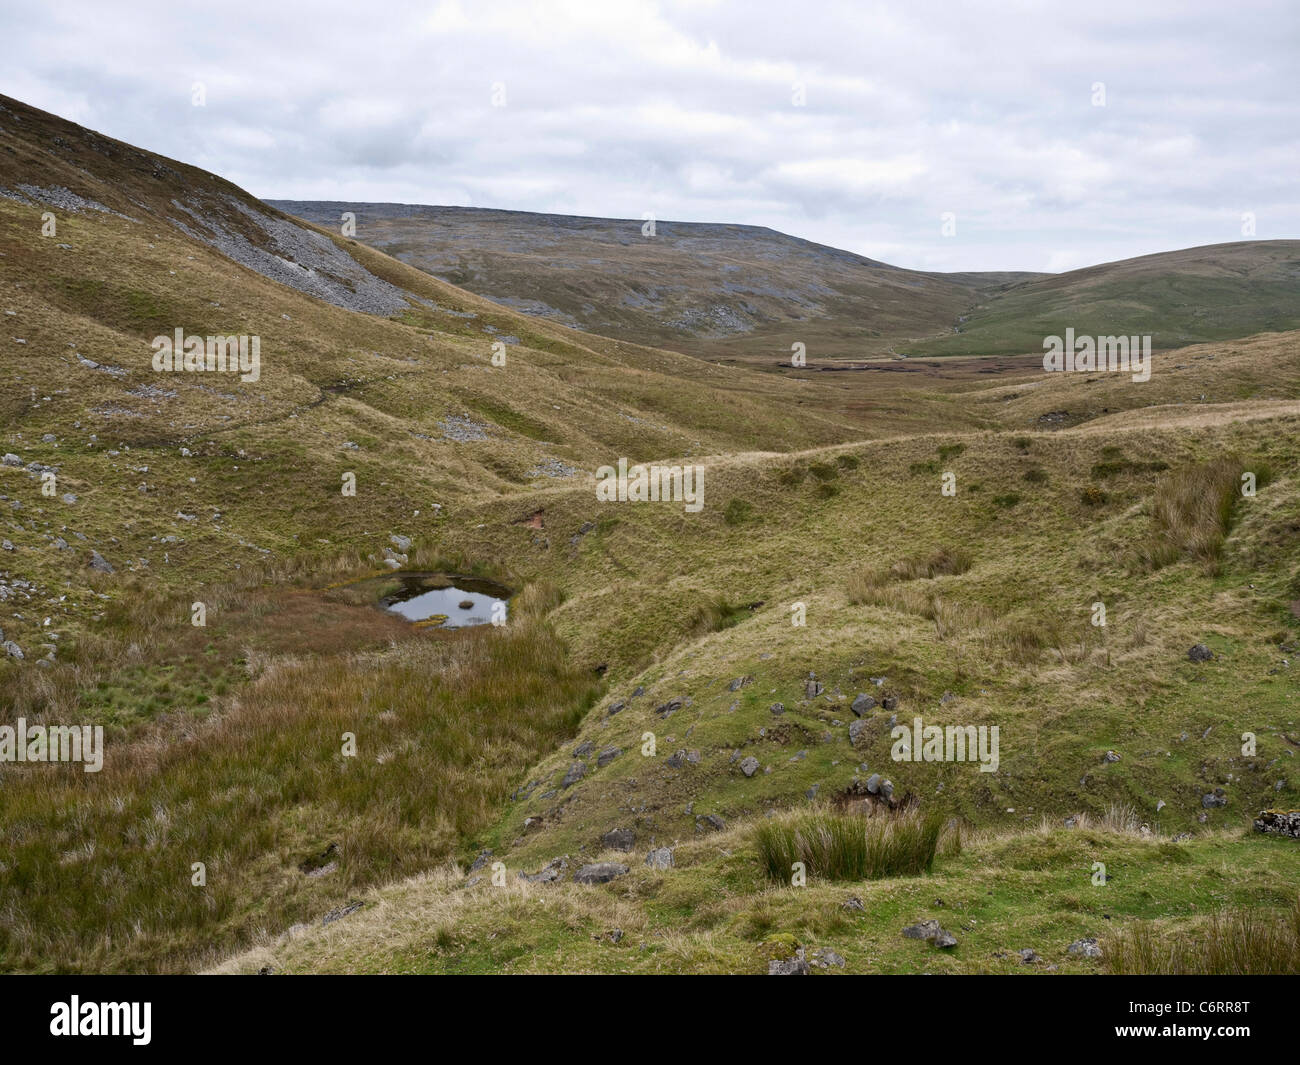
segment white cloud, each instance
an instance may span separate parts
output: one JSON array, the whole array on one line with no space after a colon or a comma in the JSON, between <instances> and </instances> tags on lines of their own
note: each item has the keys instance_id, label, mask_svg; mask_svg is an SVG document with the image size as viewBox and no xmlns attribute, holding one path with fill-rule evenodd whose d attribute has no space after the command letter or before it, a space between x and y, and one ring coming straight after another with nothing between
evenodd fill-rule
<instances>
[{"instance_id":1,"label":"white cloud","mask_svg":"<svg viewBox=\"0 0 1300 1065\"><path fill-rule=\"evenodd\" d=\"M265 197L455 203L539 211L760 224L892 262L928 269L1044 269L1240 238L1240 213L1254 211L1261 236L1299 236L1300 97L1293 71L1300 12L1289 0L1244 0L1226 10L1215 0L1096 0L1076 5L1005 4L999 0L811 0L793 7L785 0L447 0L369 5L242 0L199 6L140 0L128 14L96 0L44 5L0 0L7 45L0 90L150 150L205 166ZM957 236L942 237L938 218L949 210L958 216ZM195 80L207 85L207 107L189 106ZM1093 82L1106 83L1106 107L1092 106ZM494 82L506 84L506 107L493 107Z\"/></svg>"}]
</instances>

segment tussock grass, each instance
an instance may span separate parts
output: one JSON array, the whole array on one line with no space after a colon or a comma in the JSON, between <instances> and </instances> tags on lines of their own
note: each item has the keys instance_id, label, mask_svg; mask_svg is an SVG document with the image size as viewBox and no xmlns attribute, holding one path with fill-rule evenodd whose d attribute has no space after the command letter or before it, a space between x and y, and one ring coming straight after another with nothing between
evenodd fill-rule
<instances>
[{"instance_id":1,"label":"tussock grass","mask_svg":"<svg viewBox=\"0 0 1300 1065\"><path fill-rule=\"evenodd\" d=\"M871 601L871 592L889 584L950 575L959 575L968 571L973 563L972 553L961 547L940 547L930 552L913 555L895 562L887 567L867 567L852 574L846 583L850 602L856 605Z\"/></svg>"},{"instance_id":2,"label":"tussock grass","mask_svg":"<svg viewBox=\"0 0 1300 1065\"><path fill-rule=\"evenodd\" d=\"M777 883L790 883L794 863L803 862L809 880L858 880L920 875L931 871L945 825L944 817L936 813L910 813L869 818L820 810L774 818L759 825L753 833L759 861L768 878Z\"/></svg>"},{"instance_id":3,"label":"tussock grass","mask_svg":"<svg viewBox=\"0 0 1300 1065\"><path fill-rule=\"evenodd\" d=\"M1153 922L1136 922L1105 941L1102 958L1108 971L1114 974L1202 975L1300 974L1300 897L1290 909L1280 912L1238 907L1211 916L1207 921L1186 931L1174 932Z\"/></svg>"},{"instance_id":4,"label":"tussock grass","mask_svg":"<svg viewBox=\"0 0 1300 1065\"><path fill-rule=\"evenodd\" d=\"M1235 457L1222 457L1205 463L1182 467L1171 472L1159 483L1153 503L1152 521L1147 544L1142 549L1142 559L1149 568L1157 569L1187 557L1200 562L1209 574L1216 570L1223 543L1230 528L1244 468L1241 460Z\"/></svg>"}]
</instances>

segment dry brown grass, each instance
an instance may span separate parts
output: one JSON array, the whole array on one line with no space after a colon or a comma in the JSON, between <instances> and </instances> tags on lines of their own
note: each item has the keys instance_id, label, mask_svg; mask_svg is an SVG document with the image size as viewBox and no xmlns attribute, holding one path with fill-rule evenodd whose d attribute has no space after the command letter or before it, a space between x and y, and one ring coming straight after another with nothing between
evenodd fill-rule
<instances>
[{"instance_id":1,"label":"dry brown grass","mask_svg":"<svg viewBox=\"0 0 1300 1065\"><path fill-rule=\"evenodd\" d=\"M886 585L951 575L959 575L968 571L973 562L970 552L963 547L940 547L932 551L913 555L895 562L887 567L874 566L861 569L850 575L846 583L846 589L850 602L856 605L871 601L871 593Z\"/></svg>"},{"instance_id":2,"label":"dry brown grass","mask_svg":"<svg viewBox=\"0 0 1300 1065\"><path fill-rule=\"evenodd\" d=\"M385 654L334 654L297 657L249 653L248 667L261 673L243 694L203 720L185 714L156 719L107 744L102 773L86 774L77 766L28 767L4 773L0 828L7 841L0 881L0 968L12 971L175 971L201 963L213 950L246 941L260 926L282 927L332 908L345 893L435 866L494 818L521 772L573 731L598 691L591 675L569 664L565 648L543 619L555 589L536 588L521 595L510 625L404 637ZM337 868L326 877L307 877L299 867L332 846ZM198 888L189 882L194 861L207 865L207 884ZM356 756L343 753L345 733L355 736ZM123 627L122 643L144 635Z\"/></svg>"},{"instance_id":3,"label":"dry brown grass","mask_svg":"<svg viewBox=\"0 0 1300 1065\"><path fill-rule=\"evenodd\" d=\"M1252 908L1237 908L1218 913L1189 929L1175 930L1154 922L1136 922L1105 941L1103 952L1105 967L1113 974L1212 975L1300 974L1300 898L1287 910L1277 912Z\"/></svg>"}]
</instances>

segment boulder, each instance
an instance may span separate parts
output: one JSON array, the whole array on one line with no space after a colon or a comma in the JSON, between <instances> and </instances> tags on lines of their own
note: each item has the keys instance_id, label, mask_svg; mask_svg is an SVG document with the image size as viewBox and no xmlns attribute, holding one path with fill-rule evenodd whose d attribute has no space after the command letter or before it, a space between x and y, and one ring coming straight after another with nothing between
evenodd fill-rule
<instances>
[{"instance_id":1,"label":"boulder","mask_svg":"<svg viewBox=\"0 0 1300 1065\"><path fill-rule=\"evenodd\" d=\"M1073 942L1067 948L1067 952L1078 956L1091 958L1100 957L1102 952L1095 937L1088 937Z\"/></svg>"},{"instance_id":2,"label":"boulder","mask_svg":"<svg viewBox=\"0 0 1300 1065\"><path fill-rule=\"evenodd\" d=\"M1188 659L1194 662L1204 662L1213 659L1213 654L1207 646L1202 643L1198 643L1190 648L1187 653Z\"/></svg>"},{"instance_id":3,"label":"boulder","mask_svg":"<svg viewBox=\"0 0 1300 1065\"><path fill-rule=\"evenodd\" d=\"M759 761L752 756L748 756L740 762L739 767L747 778L751 778L756 773L760 766Z\"/></svg>"},{"instance_id":4,"label":"boulder","mask_svg":"<svg viewBox=\"0 0 1300 1065\"><path fill-rule=\"evenodd\" d=\"M768 975L810 975L810 968L803 948L799 948L794 957L787 959L776 959L769 961Z\"/></svg>"},{"instance_id":5,"label":"boulder","mask_svg":"<svg viewBox=\"0 0 1300 1065\"><path fill-rule=\"evenodd\" d=\"M664 870L674 867L674 853L671 847L662 847L649 850L644 864L651 869Z\"/></svg>"},{"instance_id":6,"label":"boulder","mask_svg":"<svg viewBox=\"0 0 1300 1065\"><path fill-rule=\"evenodd\" d=\"M854 714L860 717L872 709L876 706L876 700L871 696L864 693L859 693L853 701L850 708Z\"/></svg>"},{"instance_id":7,"label":"boulder","mask_svg":"<svg viewBox=\"0 0 1300 1065\"><path fill-rule=\"evenodd\" d=\"M622 828L612 830L601 836L601 844L607 849L627 852L633 849L635 842L635 832L631 829Z\"/></svg>"},{"instance_id":8,"label":"boulder","mask_svg":"<svg viewBox=\"0 0 1300 1065\"><path fill-rule=\"evenodd\" d=\"M579 869L574 878L576 883L593 884L606 883L629 873L629 866L618 863L601 862L585 865Z\"/></svg>"}]
</instances>

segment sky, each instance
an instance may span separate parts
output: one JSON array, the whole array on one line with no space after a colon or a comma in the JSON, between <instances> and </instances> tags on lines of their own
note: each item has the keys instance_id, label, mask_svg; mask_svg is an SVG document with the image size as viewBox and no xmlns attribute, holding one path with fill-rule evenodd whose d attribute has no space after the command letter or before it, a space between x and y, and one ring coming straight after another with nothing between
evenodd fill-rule
<instances>
[{"instance_id":1,"label":"sky","mask_svg":"<svg viewBox=\"0 0 1300 1065\"><path fill-rule=\"evenodd\" d=\"M371 4L253 0L138 2L0 0L0 92L140 147L214 171L260 197L458 205L625 218L757 224L905 267L933 270L1063 270L1165 250L1251 238L1300 238L1300 4L1295 0L1151 0L824 2L820 0L436 0Z\"/></svg>"}]
</instances>

